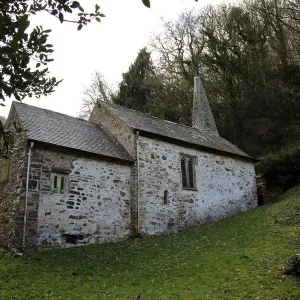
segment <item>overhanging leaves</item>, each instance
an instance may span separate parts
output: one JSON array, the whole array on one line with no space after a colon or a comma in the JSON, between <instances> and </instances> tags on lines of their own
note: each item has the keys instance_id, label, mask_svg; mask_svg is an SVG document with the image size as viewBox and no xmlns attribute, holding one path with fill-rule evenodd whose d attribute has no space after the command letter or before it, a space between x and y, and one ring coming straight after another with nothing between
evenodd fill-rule
<instances>
[{"instance_id":1,"label":"overhanging leaves","mask_svg":"<svg viewBox=\"0 0 300 300\"><path fill-rule=\"evenodd\" d=\"M147 7L150 8L150 0L142 0L143 4Z\"/></svg>"},{"instance_id":2,"label":"overhanging leaves","mask_svg":"<svg viewBox=\"0 0 300 300\"><path fill-rule=\"evenodd\" d=\"M9 97L14 96L16 100L23 100L26 96L31 97L51 94L60 81L53 77L48 77L49 73L47 64L52 61L51 54L53 51L53 46L47 43L48 35L51 31L50 29L46 30L39 26L29 30L30 20L30 15L44 11L56 17L61 23L65 22L69 22L77 24L78 31L95 19L99 22L105 16L100 11L99 5L95 5L95 13L84 13L84 9L80 5L79 1L49 0L36 0L32 1L18 0L0 1L0 101L5 101L5 97ZM67 19L67 14L73 14L73 19ZM74 14L75 10L80 13Z\"/></svg>"}]
</instances>

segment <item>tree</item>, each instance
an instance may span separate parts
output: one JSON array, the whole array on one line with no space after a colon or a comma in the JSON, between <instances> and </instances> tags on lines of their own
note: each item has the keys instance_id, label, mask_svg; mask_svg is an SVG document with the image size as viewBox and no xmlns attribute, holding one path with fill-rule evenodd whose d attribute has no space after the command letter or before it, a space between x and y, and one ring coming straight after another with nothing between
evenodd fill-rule
<instances>
[{"instance_id":1,"label":"tree","mask_svg":"<svg viewBox=\"0 0 300 300\"><path fill-rule=\"evenodd\" d=\"M0 2L0 105L4 107L5 98L14 96L16 100L20 101L26 97L46 95L53 93L54 89L60 82L54 77L49 77L49 72L47 66L49 62L53 61L51 54L53 51L53 46L47 42L48 37L51 30L45 30L40 26L35 27L29 33L30 16L42 12L46 12L57 18L61 23L66 22L76 23L78 31L93 20L100 22L105 15L100 12L100 7L96 3L94 12L90 13L86 13L78 1L70 0L6 0ZM13 132L5 132L1 123L0 126L0 156L6 156L10 154L11 142L13 139ZM150 0L142 0L145 6L150 7Z\"/></svg>"},{"instance_id":2,"label":"tree","mask_svg":"<svg viewBox=\"0 0 300 300\"><path fill-rule=\"evenodd\" d=\"M152 115L166 120L191 126L191 120L190 118L192 105L193 95L193 88L189 81L176 78L172 78L165 75L167 74L161 74L157 75L160 81L159 89L158 89L154 99L149 107L149 113Z\"/></svg>"},{"instance_id":3,"label":"tree","mask_svg":"<svg viewBox=\"0 0 300 300\"><path fill-rule=\"evenodd\" d=\"M103 75L98 71L95 71L92 75L92 80L90 84L90 85L85 87L83 93L84 98L83 98L80 110L77 117L88 120L91 114L94 107L98 100L110 102L112 97L112 90L108 84L105 80Z\"/></svg>"},{"instance_id":4,"label":"tree","mask_svg":"<svg viewBox=\"0 0 300 300\"><path fill-rule=\"evenodd\" d=\"M96 4L94 13L85 13L79 2L75 1L57 0L35 0L31 1L21 0L8 0L0 2L0 47L1 51L0 62L0 99L5 102L5 96L9 97L13 95L18 100L22 100L26 96L32 97L51 94L59 82L55 77L48 77L48 72L47 64L52 61L51 54L54 51L52 45L47 43L48 35L52 30L45 30L40 26L35 27L29 33L30 17L32 15L44 11L58 18L61 23L66 22L71 22L77 24L79 30L94 19L98 21L105 16L99 11L100 7ZM73 11L78 13L75 19L67 19L66 15L72 16Z\"/></svg>"},{"instance_id":5,"label":"tree","mask_svg":"<svg viewBox=\"0 0 300 300\"><path fill-rule=\"evenodd\" d=\"M195 66L200 65L200 73L207 91L221 136L240 146L251 154L256 155L267 153L295 143L298 139L300 128L299 108L300 103L299 94L300 69L299 62L300 57L299 36L300 24L297 20L300 12L300 6L294 1L273 0L253 1L245 0L245 4L231 5L223 5L216 7L207 7L198 12L184 12L177 21L165 23L163 33L155 37L152 43L152 51L156 52L158 58L156 67L163 76L162 86L171 89L170 81L178 85L172 89L177 93L164 93L172 95L172 102L177 108L172 107L169 111L168 119L174 120L178 119L178 113L184 107L188 112L188 104L181 91L188 93L188 86L192 87L192 79L195 74ZM164 106L163 102L170 107L168 98L161 97L159 105ZM190 123L183 117L179 122ZM182 111L182 116L187 113Z\"/></svg>"},{"instance_id":6,"label":"tree","mask_svg":"<svg viewBox=\"0 0 300 300\"><path fill-rule=\"evenodd\" d=\"M122 74L123 78L119 86L119 89L117 93L113 98L113 102L120 105L133 109L138 110L145 112L149 111L149 107L152 101L155 97L157 89L159 89L159 83L156 77L153 63L151 59L151 53L146 50L148 49L144 48L139 51L139 52L133 64L132 63L127 72Z\"/></svg>"},{"instance_id":7,"label":"tree","mask_svg":"<svg viewBox=\"0 0 300 300\"><path fill-rule=\"evenodd\" d=\"M47 67L48 63L52 61L51 54L53 51L53 45L46 43L51 29L45 30L40 26L35 27L29 33L30 16L44 11L56 17L61 23L66 22L76 23L78 31L93 20L100 22L105 15L100 12L100 7L96 3L94 12L90 13L86 13L78 1L70 0L7 0L0 2L0 47L1 51L0 62L0 101L2 106L6 97L14 96L19 101L23 99L27 96L31 97L51 94L60 81L53 77L49 77L49 72ZM150 7L150 0L142 0L145 6Z\"/></svg>"}]
</instances>

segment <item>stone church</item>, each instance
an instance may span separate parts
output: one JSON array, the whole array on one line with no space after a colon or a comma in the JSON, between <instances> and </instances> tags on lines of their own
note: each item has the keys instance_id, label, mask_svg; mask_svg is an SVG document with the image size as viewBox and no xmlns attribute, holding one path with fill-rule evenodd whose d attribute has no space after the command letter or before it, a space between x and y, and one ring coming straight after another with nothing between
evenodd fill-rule
<instances>
[{"instance_id":1,"label":"stone church","mask_svg":"<svg viewBox=\"0 0 300 300\"><path fill-rule=\"evenodd\" d=\"M13 103L6 125L8 129L16 124L24 129L21 134L16 135L13 152L10 159L1 159L0 194L0 246L22 248L33 247L70 246L75 244L98 243L120 240L131 237L177 232L182 229L210 222L246 211L257 206L255 173L254 166L255 160L229 142L219 136L212 113L199 76L195 80L192 128L161 119L133 110L106 102L98 101L88 121L17 102Z\"/></svg>"}]
</instances>

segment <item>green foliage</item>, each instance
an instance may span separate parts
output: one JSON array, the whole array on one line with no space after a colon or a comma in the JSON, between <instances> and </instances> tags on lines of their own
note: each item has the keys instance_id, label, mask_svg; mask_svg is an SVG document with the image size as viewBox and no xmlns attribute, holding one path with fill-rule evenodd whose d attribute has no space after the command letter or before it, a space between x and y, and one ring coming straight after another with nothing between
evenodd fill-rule
<instances>
[{"instance_id":1,"label":"green foliage","mask_svg":"<svg viewBox=\"0 0 300 300\"><path fill-rule=\"evenodd\" d=\"M192 86L189 81L184 81L173 79L174 80L169 80L162 75L158 75L160 82L159 89L156 90L155 96L152 100L150 105L148 105L149 113L154 116L174 122L179 123L186 125L191 126L191 114L193 95L193 90Z\"/></svg>"},{"instance_id":2,"label":"green foliage","mask_svg":"<svg viewBox=\"0 0 300 300\"><path fill-rule=\"evenodd\" d=\"M77 24L79 30L96 18L105 17L99 10L99 6L96 5L94 13L85 13L79 2L75 1L49 0L36 0L32 1L18 0L0 1L0 47L1 51L0 62L0 101L5 101L5 96L9 97L14 96L16 100L22 100L27 96L31 97L51 94L59 83L55 77L48 77L49 72L47 66L49 62L53 61L51 54L53 51L53 45L46 43L51 30L44 30L40 25L29 31L30 20L30 16L45 11L58 18L61 23L66 22L71 22ZM67 19L65 15L74 13L74 11L78 11L76 19L72 20Z\"/></svg>"},{"instance_id":3,"label":"green foliage","mask_svg":"<svg viewBox=\"0 0 300 300\"><path fill-rule=\"evenodd\" d=\"M16 122L13 122L9 128L5 128L5 126L0 119L0 158L9 158L11 155L13 151L14 142L17 136L25 132L21 127L16 124Z\"/></svg>"},{"instance_id":4,"label":"green foliage","mask_svg":"<svg viewBox=\"0 0 300 300\"><path fill-rule=\"evenodd\" d=\"M258 173L266 180L267 184L269 184L282 187L284 189L290 188L300 182L300 147L280 151L275 153L272 153L262 157L260 162L256 165Z\"/></svg>"},{"instance_id":5,"label":"green foliage","mask_svg":"<svg viewBox=\"0 0 300 300\"><path fill-rule=\"evenodd\" d=\"M117 94L113 97L113 102L120 105L133 109L145 112L149 111L149 107L157 89L159 88L159 84L155 76L155 72L153 64L151 58L151 53L146 50L148 49L144 48L139 51L139 52L133 64L129 68L128 72L122 74L123 78L119 86L119 90Z\"/></svg>"},{"instance_id":6,"label":"green foliage","mask_svg":"<svg viewBox=\"0 0 300 300\"><path fill-rule=\"evenodd\" d=\"M200 73L221 135L254 156L261 155L298 144L300 128L300 95L299 91L300 73L299 61L300 57L299 43L300 23L300 7L296 0L285 1L281 0L263 0L251 1L247 0L224 5L207 7L197 12L192 11L183 13L177 21L164 23L164 31L153 38L151 45L153 50L158 54L158 67L163 76L162 85L168 88L172 87L164 83L164 77L169 83L172 79L180 90L185 92L187 83L192 87L195 74L195 66L200 66ZM186 106L186 99L182 97L182 93L177 93L172 96L177 98L172 100L178 108ZM168 99L160 98L159 104L168 103ZM172 94L165 91L165 95Z\"/></svg>"},{"instance_id":7,"label":"green foliage","mask_svg":"<svg viewBox=\"0 0 300 300\"><path fill-rule=\"evenodd\" d=\"M17 258L10 257L5 254L0 254L1 279L0 284L0 299L6 299L129 299L133 297L145 299L272 299L299 299L299 284L293 277L282 275L283 271L289 258L299 250L299 226L279 224L274 227L274 221L281 214L288 214L287 208L300 202L300 195L294 189L278 203L260 208L251 212L227 219L214 224L188 230L176 234L146 237L117 243L84 246L65 249L44 250Z\"/></svg>"},{"instance_id":8,"label":"green foliage","mask_svg":"<svg viewBox=\"0 0 300 300\"><path fill-rule=\"evenodd\" d=\"M147 7L150 8L150 0L142 0L143 4Z\"/></svg>"},{"instance_id":9,"label":"green foliage","mask_svg":"<svg viewBox=\"0 0 300 300\"><path fill-rule=\"evenodd\" d=\"M289 259L288 266L285 271L284 273L287 275L296 276L296 277L300 277L300 255L294 255Z\"/></svg>"}]
</instances>

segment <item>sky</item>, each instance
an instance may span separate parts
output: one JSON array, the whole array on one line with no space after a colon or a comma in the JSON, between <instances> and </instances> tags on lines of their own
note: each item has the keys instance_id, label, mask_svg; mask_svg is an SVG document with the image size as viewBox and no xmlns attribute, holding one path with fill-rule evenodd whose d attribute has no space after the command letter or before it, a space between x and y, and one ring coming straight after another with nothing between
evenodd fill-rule
<instances>
[{"instance_id":1,"label":"sky","mask_svg":"<svg viewBox=\"0 0 300 300\"><path fill-rule=\"evenodd\" d=\"M122 77L122 73L126 72L135 59L139 50L147 45L152 35L161 30L162 26L162 17L165 21L176 20L181 12L191 9L197 10L206 5L210 4L214 5L224 2L224 0L181 0L151 0L151 9L146 8L140 0L90 0L86 1L80 0L86 12L92 12L96 3L100 5L100 11L107 16L99 23L94 21L80 31L76 30L77 25L66 23L62 24L54 17L44 13L36 15L31 20L31 25L42 25L44 29L52 29L48 42L54 45L53 62L49 63L50 75L63 80L53 94L46 97L25 99L22 102L66 114L76 117L80 109L84 87L90 84L92 73L97 70L102 73L107 82L116 88ZM0 115L7 117L13 99L6 99L5 103L6 107L0 107Z\"/></svg>"}]
</instances>

